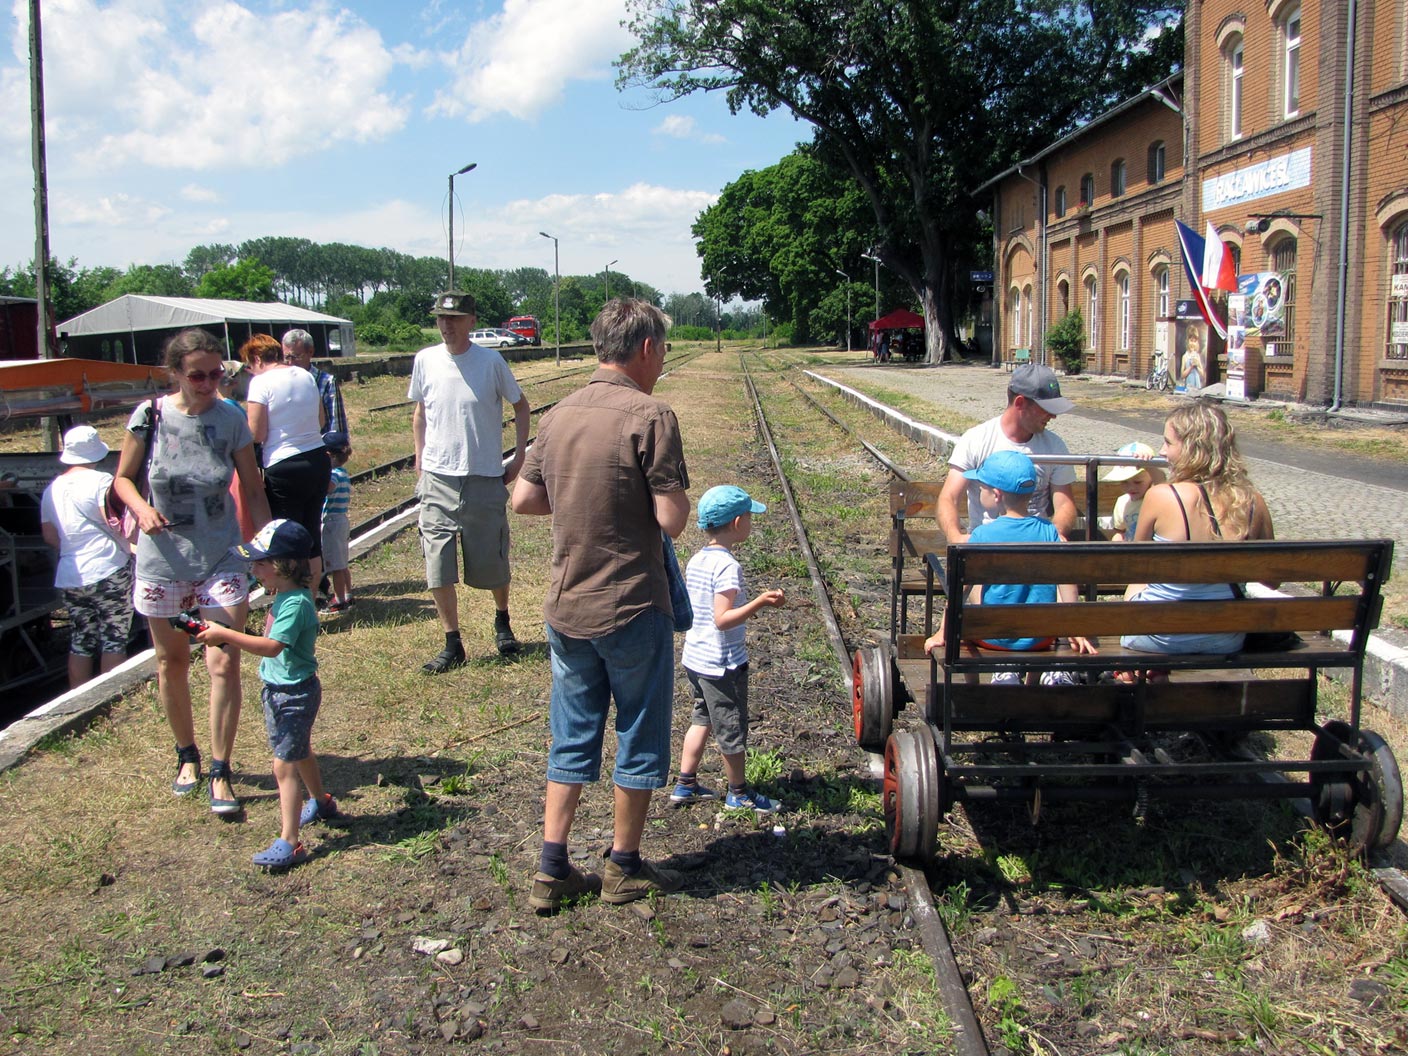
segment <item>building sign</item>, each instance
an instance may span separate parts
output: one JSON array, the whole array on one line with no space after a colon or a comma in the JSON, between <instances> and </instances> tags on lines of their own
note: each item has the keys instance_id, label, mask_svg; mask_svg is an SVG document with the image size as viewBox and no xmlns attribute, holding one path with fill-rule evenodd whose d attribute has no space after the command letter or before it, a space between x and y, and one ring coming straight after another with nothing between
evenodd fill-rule
<instances>
[{"instance_id":1,"label":"building sign","mask_svg":"<svg viewBox=\"0 0 1408 1056\"><path fill-rule=\"evenodd\" d=\"M1197 302L1193 300L1177 300L1175 304L1175 318L1179 320L1202 320L1203 316Z\"/></svg>"},{"instance_id":2,"label":"building sign","mask_svg":"<svg viewBox=\"0 0 1408 1056\"><path fill-rule=\"evenodd\" d=\"M1391 325L1391 343L1396 344L1408 344L1408 322L1404 322L1394 321Z\"/></svg>"},{"instance_id":3,"label":"building sign","mask_svg":"<svg viewBox=\"0 0 1408 1056\"><path fill-rule=\"evenodd\" d=\"M1245 324L1247 337L1273 338L1284 336L1285 276L1278 272L1262 272L1238 276L1239 294L1245 298Z\"/></svg>"},{"instance_id":4,"label":"building sign","mask_svg":"<svg viewBox=\"0 0 1408 1056\"><path fill-rule=\"evenodd\" d=\"M970 272L970 281L974 284L991 284L994 280L994 272L990 270L974 270Z\"/></svg>"},{"instance_id":5,"label":"building sign","mask_svg":"<svg viewBox=\"0 0 1408 1056\"><path fill-rule=\"evenodd\" d=\"M1404 299L1408 299L1408 274L1395 274L1391 276L1391 298L1397 300Z\"/></svg>"},{"instance_id":6,"label":"building sign","mask_svg":"<svg viewBox=\"0 0 1408 1056\"><path fill-rule=\"evenodd\" d=\"M1312 148L1307 147L1266 161L1220 174L1204 180L1202 210L1208 212L1252 201L1310 185Z\"/></svg>"}]
</instances>

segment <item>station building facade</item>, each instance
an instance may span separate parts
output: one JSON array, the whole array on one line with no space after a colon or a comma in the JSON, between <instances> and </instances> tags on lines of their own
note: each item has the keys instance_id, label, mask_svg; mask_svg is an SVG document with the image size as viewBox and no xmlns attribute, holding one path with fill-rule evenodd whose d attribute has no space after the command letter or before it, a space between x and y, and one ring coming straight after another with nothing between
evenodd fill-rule
<instances>
[{"instance_id":1,"label":"station building facade","mask_svg":"<svg viewBox=\"0 0 1408 1056\"><path fill-rule=\"evenodd\" d=\"M1081 310L1086 330L1085 370L1143 379L1157 350L1176 361L1177 307L1193 297L1180 257L1175 219L1202 235L1210 222L1231 253L1244 288L1275 292L1270 320L1260 300L1238 361L1247 394L1322 404L1408 406L1408 5L1399 0L1187 0L1185 71L1118 105L990 181L994 237L995 360L1027 347L1041 358L1047 329L1072 309ZM1226 375L1227 350L1214 333L1205 347L1213 380Z\"/></svg>"}]
</instances>

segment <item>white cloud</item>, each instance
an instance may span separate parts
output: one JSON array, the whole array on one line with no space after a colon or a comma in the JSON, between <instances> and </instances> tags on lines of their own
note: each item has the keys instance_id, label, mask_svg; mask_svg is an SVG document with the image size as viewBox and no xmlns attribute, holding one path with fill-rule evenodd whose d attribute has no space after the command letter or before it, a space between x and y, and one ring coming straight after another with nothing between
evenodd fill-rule
<instances>
[{"instance_id":1,"label":"white cloud","mask_svg":"<svg viewBox=\"0 0 1408 1056\"><path fill-rule=\"evenodd\" d=\"M256 11L232 0L206 0L188 5L155 0L116 0L103 6L92 0L46 0L44 7L46 123L52 145L85 145L92 162L109 165L139 162L162 168L203 169L274 164L348 140L362 143L382 138L404 126L409 106L384 90L397 61L378 32L352 13L317 0L302 10ZM6 70L0 85L0 119L17 120L14 70ZM26 33L27 14L23 0L15 2L19 35ZM27 44L16 56L27 61Z\"/></svg>"},{"instance_id":2,"label":"white cloud","mask_svg":"<svg viewBox=\"0 0 1408 1056\"><path fill-rule=\"evenodd\" d=\"M220 201L219 193L212 189L194 183L190 183L182 187L179 193L182 199L188 201L206 203Z\"/></svg>"},{"instance_id":3,"label":"white cloud","mask_svg":"<svg viewBox=\"0 0 1408 1056\"><path fill-rule=\"evenodd\" d=\"M666 117L652 130L653 134L684 140L693 140L707 144L718 144L726 142L726 137L715 133L704 133L698 128L697 123L693 117L681 115L671 115Z\"/></svg>"},{"instance_id":4,"label":"white cloud","mask_svg":"<svg viewBox=\"0 0 1408 1056\"><path fill-rule=\"evenodd\" d=\"M155 224L173 211L165 205L124 193L117 193L89 199L65 194L54 194L51 199L51 214L62 216L66 224L76 227L114 227L143 228Z\"/></svg>"},{"instance_id":5,"label":"white cloud","mask_svg":"<svg viewBox=\"0 0 1408 1056\"><path fill-rule=\"evenodd\" d=\"M502 12L472 27L460 48L444 60L456 73L451 85L438 93L430 112L479 121L501 112L529 121L563 97L569 82L612 78L611 62L631 44L631 35L621 24L626 12L621 0L506 0Z\"/></svg>"}]
</instances>

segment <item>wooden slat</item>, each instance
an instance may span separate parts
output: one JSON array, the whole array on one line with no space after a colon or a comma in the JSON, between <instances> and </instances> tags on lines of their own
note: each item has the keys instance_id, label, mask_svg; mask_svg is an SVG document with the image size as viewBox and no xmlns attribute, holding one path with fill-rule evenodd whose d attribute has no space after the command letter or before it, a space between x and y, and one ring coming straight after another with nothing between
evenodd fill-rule
<instances>
[{"instance_id":1,"label":"wooden slat","mask_svg":"<svg viewBox=\"0 0 1408 1056\"><path fill-rule=\"evenodd\" d=\"M936 518L937 500L943 486L943 481L893 481L890 486L890 511L892 515L904 507L908 516L919 517Z\"/></svg>"},{"instance_id":2,"label":"wooden slat","mask_svg":"<svg viewBox=\"0 0 1408 1056\"><path fill-rule=\"evenodd\" d=\"M904 546L903 555L908 565L913 560L916 564L925 552L942 556L947 548L947 537L940 528L915 528L907 525L904 534ZM892 558L900 554L900 531L892 530L889 534L889 553Z\"/></svg>"},{"instance_id":3,"label":"wooden slat","mask_svg":"<svg viewBox=\"0 0 1408 1056\"><path fill-rule=\"evenodd\" d=\"M1314 581L1361 582L1385 569L1393 542L1387 540L1346 543L1325 541L1234 543L1072 543L1060 545L996 544L949 546L946 563L952 568L959 568L966 583L1015 583L1151 582L1182 583Z\"/></svg>"},{"instance_id":4,"label":"wooden slat","mask_svg":"<svg viewBox=\"0 0 1408 1056\"><path fill-rule=\"evenodd\" d=\"M994 639L1056 635L1094 637L1127 634L1240 633L1251 631L1322 631L1353 628L1360 608L1358 596L1197 601L1143 602L1109 601L1033 605L950 605L949 612L954 634L963 639Z\"/></svg>"}]
</instances>

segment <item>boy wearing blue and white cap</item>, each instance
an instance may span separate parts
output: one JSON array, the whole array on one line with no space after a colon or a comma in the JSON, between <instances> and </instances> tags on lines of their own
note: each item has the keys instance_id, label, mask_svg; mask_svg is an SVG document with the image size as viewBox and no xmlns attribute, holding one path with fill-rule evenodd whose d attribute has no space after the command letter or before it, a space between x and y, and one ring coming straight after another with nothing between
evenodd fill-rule
<instances>
[{"instance_id":1,"label":"boy wearing blue and white cap","mask_svg":"<svg viewBox=\"0 0 1408 1056\"><path fill-rule=\"evenodd\" d=\"M682 662L694 692L694 709L691 726L683 741L679 779L670 799L675 806L716 798L716 793L697 782L696 775L711 729L723 758L728 784L726 807L751 809L760 814L778 811L780 804L746 787L745 768L748 715L748 661L745 622L762 607L783 605L786 597L781 589L767 590L749 601L740 565L731 550L750 536L752 515L767 509L735 485L720 485L706 491L698 505L698 527L708 534L708 543L688 561L685 578L695 616L684 642Z\"/></svg>"},{"instance_id":2,"label":"boy wearing blue and white cap","mask_svg":"<svg viewBox=\"0 0 1408 1056\"><path fill-rule=\"evenodd\" d=\"M1061 538L1054 524L1046 518L1030 515L1028 507L1030 494L1037 488L1038 472L1031 458L1022 452L1003 450L992 453L977 467L963 471L963 477L978 482L980 499L988 517L995 517L975 527L967 540L971 543L1060 543ZM1074 584L1046 584L988 584L982 587L980 596L974 600L982 604L1042 604L1077 599ZM977 643L985 647L1017 651L1050 649L1058 639L1052 637L984 641ZM937 633L925 641L925 652L943 647L946 616ZM1078 652L1095 654L1094 644L1082 637L1070 637L1070 645ZM1073 681L1068 672L1043 673L1043 683L1065 684ZM1015 680L1016 674L1000 673L993 677L994 684Z\"/></svg>"}]
</instances>

